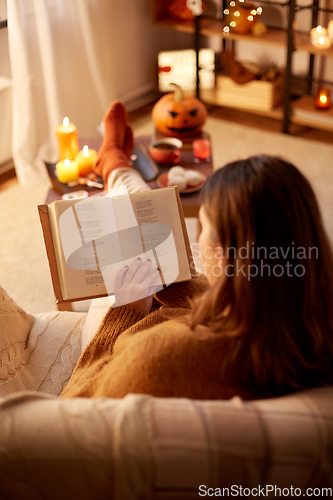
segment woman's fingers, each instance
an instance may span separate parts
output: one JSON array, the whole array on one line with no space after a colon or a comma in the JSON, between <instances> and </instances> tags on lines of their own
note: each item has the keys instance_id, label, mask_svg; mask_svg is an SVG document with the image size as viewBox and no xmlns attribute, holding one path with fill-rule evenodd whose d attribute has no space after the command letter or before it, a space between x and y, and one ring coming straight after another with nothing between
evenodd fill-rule
<instances>
[{"instance_id":1,"label":"woman's fingers","mask_svg":"<svg viewBox=\"0 0 333 500\"><path fill-rule=\"evenodd\" d=\"M144 262L143 262L141 266L137 271L135 275L132 280L132 282L138 284L143 282L146 277L148 272L151 265L151 261L152 260L148 259Z\"/></svg>"},{"instance_id":2,"label":"woman's fingers","mask_svg":"<svg viewBox=\"0 0 333 500\"><path fill-rule=\"evenodd\" d=\"M150 287L156 280L159 276L159 271L160 270L156 269L142 280L141 283L142 284Z\"/></svg>"},{"instance_id":3,"label":"woman's fingers","mask_svg":"<svg viewBox=\"0 0 333 500\"><path fill-rule=\"evenodd\" d=\"M115 289L116 291L120 289L123 284L124 280L124 278L129 269L128 266L126 266L118 272L116 279L115 285Z\"/></svg>"},{"instance_id":4,"label":"woman's fingers","mask_svg":"<svg viewBox=\"0 0 333 500\"><path fill-rule=\"evenodd\" d=\"M139 256L131 265L129 268L123 283L123 285L128 285L132 280L136 273L140 267L142 260Z\"/></svg>"},{"instance_id":5,"label":"woman's fingers","mask_svg":"<svg viewBox=\"0 0 333 500\"><path fill-rule=\"evenodd\" d=\"M136 284L145 283L145 280L152 274L147 275L152 263L150 258L143 262L141 258L137 258L129 268L123 283L126 287L129 283ZM148 282L149 286L156 278L156 273L155 276L152 280Z\"/></svg>"},{"instance_id":6,"label":"woman's fingers","mask_svg":"<svg viewBox=\"0 0 333 500\"><path fill-rule=\"evenodd\" d=\"M142 259L138 258L132 263L130 267L127 266L120 271L119 272L116 278L116 284L115 293L117 306L134 302L142 304L148 307L148 301L150 304L149 311L151 307L152 295L163 288L159 275L160 271L156 269L148 274L152 263L150 259L142 263ZM157 279L158 283L156 284Z\"/></svg>"}]
</instances>

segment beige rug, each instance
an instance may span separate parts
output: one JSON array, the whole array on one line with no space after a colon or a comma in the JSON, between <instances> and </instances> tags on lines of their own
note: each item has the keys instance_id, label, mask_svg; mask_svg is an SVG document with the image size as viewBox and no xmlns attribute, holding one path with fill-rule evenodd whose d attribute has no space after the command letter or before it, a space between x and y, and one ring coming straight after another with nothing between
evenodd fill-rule
<instances>
[{"instance_id":1,"label":"beige rug","mask_svg":"<svg viewBox=\"0 0 333 500\"><path fill-rule=\"evenodd\" d=\"M44 201L49 187L45 184L38 184L30 186L15 186L0 193L0 232L1 236L0 255L0 283L14 299L26 310L35 313L56 310L41 230L36 206ZM274 133L258 131L251 128L237 125L215 118L209 118L205 126L212 139L214 164L217 168L230 161L261 153L281 156L295 164L311 182L317 194L322 211L324 222L333 243L333 146L323 144ZM135 135L153 134L153 128L149 115L133 122ZM196 239L196 226L194 221L189 220L190 239Z\"/></svg>"}]
</instances>

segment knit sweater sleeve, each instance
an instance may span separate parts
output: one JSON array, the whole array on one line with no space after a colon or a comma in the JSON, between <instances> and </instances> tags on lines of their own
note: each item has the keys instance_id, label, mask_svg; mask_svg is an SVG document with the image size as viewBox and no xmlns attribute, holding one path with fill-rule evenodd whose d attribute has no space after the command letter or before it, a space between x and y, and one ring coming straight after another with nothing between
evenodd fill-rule
<instances>
[{"instance_id":1,"label":"knit sweater sleeve","mask_svg":"<svg viewBox=\"0 0 333 500\"><path fill-rule=\"evenodd\" d=\"M209 288L209 284L206 275L201 274L187 282L177 283L172 284L168 286L156 294L155 293L155 298L162 304L171 307L180 307L190 309L190 300L195 298L195 296L205 292Z\"/></svg>"},{"instance_id":2,"label":"knit sweater sleeve","mask_svg":"<svg viewBox=\"0 0 333 500\"><path fill-rule=\"evenodd\" d=\"M130 342L129 346L134 346L131 340L125 340L129 337L140 335L141 339L145 338L145 331L164 322L172 317L176 317L187 314L190 304L188 300L205 291L208 287L207 279L202 275L186 283L173 284L156 294L154 311L146 317L130 305L122 306L109 310L104 319L97 333L85 350L75 368L68 384L60 395L64 397L74 397L78 396L89 397L99 393L95 386L99 379L98 375L106 365L110 366L108 373L117 365L116 371L122 372L128 370L132 372L127 364L133 353L129 356L132 349L127 350L126 356L120 358L121 370L119 364L119 354L114 353L115 344L124 346L123 342ZM115 391L111 397L119 397L120 392ZM146 357L147 353L143 351L142 358ZM120 381L119 377L115 375L115 381ZM165 328L162 332L165 336ZM149 350L153 349L151 344ZM163 306L158 308L158 304Z\"/></svg>"},{"instance_id":3,"label":"knit sweater sleeve","mask_svg":"<svg viewBox=\"0 0 333 500\"><path fill-rule=\"evenodd\" d=\"M112 356L114 345L119 335L144 318L144 314L133 307L128 305L118 307L109 309L102 322L97 333L88 345L78 361L78 362L67 385L62 392L61 396L65 395L68 391L70 392L73 384L80 384L81 381L89 379L101 370L104 365L109 361Z\"/></svg>"},{"instance_id":4,"label":"knit sweater sleeve","mask_svg":"<svg viewBox=\"0 0 333 500\"><path fill-rule=\"evenodd\" d=\"M184 324L171 320L140 331L133 335L120 335L115 343L112 357L97 370L92 364L90 368L80 366L72 376L71 380L61 394L62 397L70 398L75 397L103 397L120 398L129 393L144 393L163 397L164 396L178 395L178 390L173 381L178 378L178 385L189 384L185 372L189 367L187 362L189 342L188 327ZM192 381L196 380L195 372L197 365L194 361L190 377ZM184 369L184 376L181 374Z\"/></svg>"}]
</instances>

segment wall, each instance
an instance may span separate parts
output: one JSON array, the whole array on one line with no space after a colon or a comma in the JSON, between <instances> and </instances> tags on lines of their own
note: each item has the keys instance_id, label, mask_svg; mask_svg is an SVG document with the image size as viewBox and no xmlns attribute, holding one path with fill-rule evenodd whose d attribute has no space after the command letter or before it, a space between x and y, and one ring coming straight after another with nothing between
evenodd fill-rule
<instances>
[{"instance_id":1,"label":"wall","mask_svg":"<svg viewBox=\"0 0 333 500\"><path fill-rule=\"evenodd\" d=\"M9 78L11 77L10 62L9 58L8 43L8 39L7 28L2 28L4 29L0 29L0 76L3 76Z\"/></svg>"},{"instance_id":2,"label":"wall","mask_svg":"<svg viewBox=\"0 0 333 500\"><path fill-rule=\"evenodd\" d=\"M116 74L114 75L118 97L128 103L135 100L137 96L156 90L156 83L157 55L160 50L166 50L178 48L187 48L193 46L193 36L154 26L152 23L151 0L113 0L110 15L113 37L114 51Z\"/></svg>"},{"instance_id":3,"label":"wall","mask_svg":"<svg viewBox=\"0 0 333 500\"><path fill-rule=\"evenodd\" d=\"M3 76L9 78L11 77L10 65L8 45L8 35L7 28L2 28L0 31L0 76ZM6 20L6 0L0 0L0 21Z\"/></svg>"}]
</instances>

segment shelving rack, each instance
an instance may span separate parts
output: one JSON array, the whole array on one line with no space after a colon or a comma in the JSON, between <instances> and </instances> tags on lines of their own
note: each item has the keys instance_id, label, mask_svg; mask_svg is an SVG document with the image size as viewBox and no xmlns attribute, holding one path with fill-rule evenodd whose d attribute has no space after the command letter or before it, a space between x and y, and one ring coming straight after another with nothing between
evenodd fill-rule
<instances>
[{"instance_id":1,"label":"shelving rack","mask_svg":"<svg viewBox=\"0 0 333 500\"><path fill-rule=\"evenodd\" d=\"M283 3L266 0L253 0L254 6L266 4L271 5L275 4L287 9L287 24L285 28L269 28L266 34L260 37L249 34L225 33L223 29L224 23L222 19L208 18L204 16L196 17L194 22L190 21L180 21L170 18L167 14L167 7L170 0L153 0L153 22L159 26L182 32L194 34L194 47L198 55L201 36L218 36L225 40L246 41L286 48L286 56L285 81L283 105L268 112L253 110L245 110L248 112L281 120L283 133L288 133L289 122L304 125L333 132L333 110L317 110L310 96L314 89L314 85L319 82L314 78L314 60L316 55L328 57L333 57L333 46L328 49L323 49L312 44L310 38L310 28L317 26L320 16L333 14L333 10L319 7L319 0L314 0L311 4L303 6L296 5L296 0L289 0ZM308 74L306 78L306 94L293 101L291 94L292 68L292 59L295 51L302 51L309 54L309 61ZM205 103L219 105L215 89L199 89L199 68L197 63L197 94ZM303 32L294 30L294 22L298 14L307 10L311 13L311 25ZM294 111L300 108L307 109L307 116L296 116ZM325 83L333 85L333 82L320 82ZM325 120L319 120L325 115Z\"/></svg>"}]
</instances>

